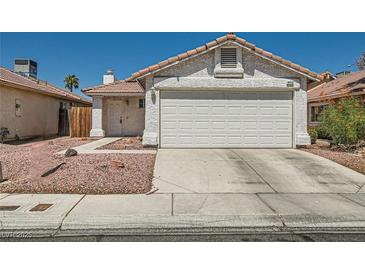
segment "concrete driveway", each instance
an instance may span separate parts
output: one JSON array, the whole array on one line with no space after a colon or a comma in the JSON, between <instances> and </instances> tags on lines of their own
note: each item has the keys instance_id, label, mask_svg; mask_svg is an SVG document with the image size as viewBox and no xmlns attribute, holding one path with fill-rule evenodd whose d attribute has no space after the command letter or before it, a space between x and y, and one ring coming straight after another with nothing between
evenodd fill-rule
<instances>
[{"instance_id":1,"label":"concrete driveway","mask_svg":"<svg viewBox=\"0 0 365 274\"><path fill-rule=\"evenodd\" d=\"M158 193L239 193L358 193L365 192L365 176L329 160L309 153L294 149L160 149L157 155L153 183L159 189Z\"/></svg>"}]
</instances>

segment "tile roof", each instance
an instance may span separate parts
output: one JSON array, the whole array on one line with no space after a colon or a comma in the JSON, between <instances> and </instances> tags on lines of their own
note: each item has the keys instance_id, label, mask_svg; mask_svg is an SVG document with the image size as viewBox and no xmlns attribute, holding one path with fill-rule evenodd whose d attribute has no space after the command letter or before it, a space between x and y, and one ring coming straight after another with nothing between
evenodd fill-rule
<instances>
[{"instance_id":1,"label":"tile roof","mask_svg":"<svg viewBox=\"0 0 365 274\"><path fill-rule=\"evenodd\" d=\"M120 81L115 81L114 83L92 87L82 89L83 92L91 95L97 93L144 93L144 89L138 81L132 81L118 80Z\"/></svg>"},{"instance_id":2,"label":"tile roof","mask_svg":"<svg viewBox=\"0 0 365 274\"><path fill-rule=\"evenodd\" d=\"M126 80L134 80L139 78L175 63L175 62L182 61L190 57L196 56L201 53L226 42L227 41L231 41L235 42L244 47L248 48L254 52L265 57L289 67L293 69L309 76L318 80L322 80L323 76L319 74L313 72L308 69L284 59L271 53L259 48L243 39L239 37L232 33L229 33L224 36L220 37L213 41L209 42L204 45L188 51L184 53L178 55L174 57L169 58L157 64L152 65L137 72L133 74Z\"/></svg>"},{"instance_id":3,"label":"tile roof","mask_svg":"<svg viewBox=\"0 0 365 274\"><path fill-rule=\"evenodd\" d=\"M56 97L68 100L85 104L91 105L90 101L75 94L65 90L52 85L44 81L38 80L34 80L20 75L3 67L0 67L0 82L4 83L13 84L27 88L33 89L50 96Z\"/></svg>"},{"instance_id":4,"label":"tile roof","mask_svg":"<svg viewBox=\"0 0 365 274\"><path fill-rule=\"evenodd\" d=\"M361 92L365 92L365 70L360 71L343 76L331 81L324 83L313 88L308 91L308 102L319 101L326 99L340 97L351 94Z\"/></svg>"}]
</instances>

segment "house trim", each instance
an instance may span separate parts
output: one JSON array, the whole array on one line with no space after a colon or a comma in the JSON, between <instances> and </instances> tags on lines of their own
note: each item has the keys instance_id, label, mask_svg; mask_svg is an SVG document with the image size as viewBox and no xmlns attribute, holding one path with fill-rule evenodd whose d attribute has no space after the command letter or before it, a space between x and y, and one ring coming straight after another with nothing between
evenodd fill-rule
<instances>
[{"instance_id":1,"label":"house trim","mask_svg":"<svg viewBox=\"0 0 365 274\"><path fill-rule=\"evenodd\" d=\"M200 56L212 50L219 48L228 44L230 46L234 45L245 49L262 58L266 60L274 63L298 74L304 76L309 79L317 82L321 81L319 74L318 76L319 78L314 77L309 74L303 72L298 69L295 69L290 66L263 55L255 51L256 47L252 48L246 46L233 40L226 40L214 46L208 48L203 51L181 59L166 65L163 65L163 67L152 68L147 72L139 76L132 76L126 80L135 80L142 79L148 76L153 75L166 69L176 65L182 62L184 62L196 57ZM172 60L178 57L172 57L167 60ZM292 62L286 61L288 64ZM299 67L299 65L293 64ZM154 67L159 65L154 65ZM283 61L285 60L281 58ZM260 51L264 52L263 50ZM160 62L163 63L165 62Z\"/></svg>"}]
</instances>

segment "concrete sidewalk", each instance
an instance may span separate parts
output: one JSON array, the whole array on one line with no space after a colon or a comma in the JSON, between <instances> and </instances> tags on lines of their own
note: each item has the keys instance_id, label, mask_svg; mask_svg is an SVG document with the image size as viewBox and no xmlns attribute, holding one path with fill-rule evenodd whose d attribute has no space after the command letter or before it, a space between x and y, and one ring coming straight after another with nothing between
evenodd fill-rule
<instances>
[{"instance_id":1,"label":"concrete sidewalk","mask_svg":"<svg viewBox=\"0 0 365 274\"><path fill-rule=\"evenodd\" d=\"M330 240L339 240L336 235L347 235L347 240L365 239L365 193L349 194L242 194L236 193L214 194L200 194L183 193L177 194L129 195L80 195L36 194L0 194L0 232L1 240L25 240L29 237L33 240L66 240L78 238L89 240L106 240L111 237L117 240L177 240L179 236L186 240L207 240L219 237L223 240L244 239L265 240ZM29 211L38 204L52 204L46 211Z\"/></svg>"},{"instance_id":2,"label":"concrete sidewalk","mask_svg":"<svg viewBox=\"0 0 365 274\"><path fill-rule=\"evenodd\" d=\"M123 137L104 137L104 138L88 143L76 147L72 147L79 153L77 154L154 154L158 153L154 150L148 150L144 149L138 150L119 150L97 149L103 146L114 142L122 138ZM65 150L61 151L56 154L63 154L67 151Z\"/></svg>"}]
</instances>

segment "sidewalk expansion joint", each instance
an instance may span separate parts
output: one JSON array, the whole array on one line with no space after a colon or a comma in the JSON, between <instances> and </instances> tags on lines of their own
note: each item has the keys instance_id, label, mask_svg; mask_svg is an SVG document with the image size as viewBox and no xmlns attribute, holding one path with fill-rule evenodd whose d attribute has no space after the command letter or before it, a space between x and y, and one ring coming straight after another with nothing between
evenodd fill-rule
<instances>
[{"instance_id":1,"label":"sidewalk expansion joint","mask_svg":"<svg viewBox=\"0 0 365 274\"><path fill-rule=\"evenodd\" d=\"M360 187L359 188L356 193L357 194L358 193L364 188L365 184L365 183Z\"/></svg>"},{"instance_id":2,"label":"sidewalk expansion joint","mask_svg":"<svg viewBox=\"0 0 365 274\"><path fill-rule=\"evenodd\" d=\"M365 205L354 200L342 194L355 194L355 195L358 193L339 193L336 195L338 195L344 198L349 201L361 206L361 207L365 207Z\"/></svg>"},{"instance_id":3,"label":"sidewalk expansion joint","mask_svg":"<svg viewBox=\"0 0 365 274\"><path fill-rule=\"evenodd\" d=\"M7 194L4 196L0 198L0 200L1 200L12 195L10 192L9 194Z\"/></svg>"},{"instance_id":4,"label":"sidewalk expansion joint","mask_svg":"<svg viewBox=\"0 0 365 274\"><path fill-rule=\"evenodd\" d=\"M194 193L198 194L198 192L192 190L178 185L164 179L162 179L159 177L157 177L153 176L153 180L159 180L165 183L176 186L177 187L183 189L192 193Z\"/></svg>"},{"instance_id":5,"label":"sidewalk expansion joint","mask_svg":"<svg viewBox=\"0 0 365 274\"><path fill-rule=\"evenodd\" d=\"M284 228L286 228L286 225L281 214L280 214L271 206L258 194L255 194L261 202L269 208L272 212L278 216Z\"/></svg>"},{"instance_id":6,"label":"sidewalk expansion joint","mask_svg":"<svg viewBox=\"0 0 365 274\"><path fill-rule=\"evenodd\" d=\"M87 194L83 194L83 195L71 208L65 215L62 219L60 223L60 226L59 227L53 235L54 236L60 231L64 222L64 221L74 208L83 200L86 195Z\"/></svg>"}]
</instances>

